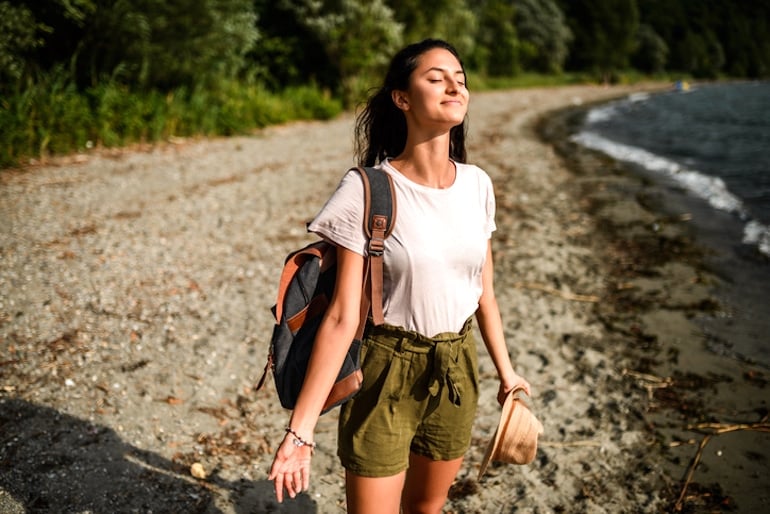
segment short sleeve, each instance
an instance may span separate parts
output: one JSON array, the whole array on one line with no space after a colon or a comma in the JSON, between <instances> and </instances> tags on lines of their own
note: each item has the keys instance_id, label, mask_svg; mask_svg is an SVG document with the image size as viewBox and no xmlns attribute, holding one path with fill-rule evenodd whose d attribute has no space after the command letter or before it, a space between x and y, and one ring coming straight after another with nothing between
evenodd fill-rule
<instances>
[{"instance_id":1,"label":"short sleeve","mask_svg":"<svg viewBox=\"0 0 770 514\"><path fill-rule=\"evenodd\" d=\"M484 182L486 187L483 188L485 196L484 200L485 202L486 217L485 230L488 238L491 238L492 233L497 229L495 220L496 212L496 203L493 184L490 177L484 172L483 174L486 180Z\"/></svg>"},{"instance_id":2,"label":"short sleeve","mask_svg":"<svg viewBox=\"0 0 770 514\"><path fill-rule=\"evenodd\" d=\"M366 255L366 238L363 227L364 207L364 192L363 183L357 171L349 170L343 177L335 191L320 211L307 227L309 231L317 234L326 240L336 245L341 246L362 256Z\"/></svg>"}]
</instances>

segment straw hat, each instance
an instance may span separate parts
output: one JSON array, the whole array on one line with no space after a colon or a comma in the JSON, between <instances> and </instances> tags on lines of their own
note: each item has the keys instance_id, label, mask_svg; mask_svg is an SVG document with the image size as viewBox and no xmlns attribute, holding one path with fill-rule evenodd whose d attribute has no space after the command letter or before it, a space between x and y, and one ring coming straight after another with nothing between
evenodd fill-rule
<instances>
[{"instance_id":1,"label":"straw hat","mask_svg":"<svg viewBox=\"0 0 770 514\"><path fill-rule=\"evenodd\" d=\"M543 433L543 427L541 423L534 415L524 401L517 394L522 390L518 389L510 392L504 402L500 419L495 435L488 445L485 455L482 461L478 477L480 479L484 473L490 461L496 461L515 464L529 464L534 460L537 449L538 436Z\"/></svg>"}]
</instances>

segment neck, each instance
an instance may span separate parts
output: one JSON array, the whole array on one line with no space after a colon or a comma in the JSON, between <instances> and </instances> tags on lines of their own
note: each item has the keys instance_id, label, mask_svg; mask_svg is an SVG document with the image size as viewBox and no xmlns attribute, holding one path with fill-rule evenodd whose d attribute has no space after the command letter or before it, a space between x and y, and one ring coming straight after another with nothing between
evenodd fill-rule
<instances>
[{"instance_id":1,"label":"neck","mask_svg":"<svg viewBox=\"0 0 770 514\"><path fill-rule=\"evenodd\" d=\"M455 167L449 158L449 138L447 132L438 137L417 142L412 142L408 140L404 150L400 155L391 160L392 165L400 172L412 181L430 187L442 189L449 187L454 183L455 175Z\"/></svg>"}]
</instances>

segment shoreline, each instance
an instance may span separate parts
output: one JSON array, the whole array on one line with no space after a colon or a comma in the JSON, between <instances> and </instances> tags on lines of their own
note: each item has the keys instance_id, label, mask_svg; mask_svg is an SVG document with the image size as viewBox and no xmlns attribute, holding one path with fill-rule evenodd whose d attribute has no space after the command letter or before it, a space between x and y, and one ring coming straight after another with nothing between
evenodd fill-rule
<instances>
[{"instance_id":1,"label":"shoreline","mask_svg":"<svg viewBox=\"0 0 770 514\"><path fill-rule=\"evenodd\" d=\"M680 477L678 495L666 494L669 509L686 512L713 509L752 513L766 510L770 505L770 445L764 432L768 432L767 365L739 356L722 353L710 346L705 324L714 322L727 307L721 299L728 287L711 250L703 247L697 228L690 226L690 203L648 174L569 141L592 106L564 109L545 118L538 129L541 137L555 147L579 182L588 176L591 188L604 189L600 192L581 189L604 240L598 249L610 263L611 283L607 294L619 304L633 305L630 317L617 308L609 311L606 324L609 331L623 334L629 342L636 342L640 350L628 352L640 365L629 373L649 394L644 418L661 447L662 467L675 480ZM618 215L624 211L631 216Z\"/></svg>"},{"instance_id":2,"label":"shoreline","mask_svg":"<svg viewBox=\"0 0 770 514\"><path fill-rule=\"evenodd\" d=\"M258 394L252 391L265 363L277 274L286 253L310 240L304 228L351 164L351 115L327 122L300 123L266 129L251 136L197 141L136 152L122 152L5 175L0 183L0 211L9 221L0 234L0 512L48 511L63 505L74 511L112 512L122 510L211 514L344 512L343 472L336 457L336 410L320 418L310 491L279 507L265 476L289 414L280 407L270 384ZM700 255L681 222L649 211L637 198L654 198L649 187L603 156L570 148L568 138L542 142L543 118L557 122L564 110L664 86L577 86L482 93L473 99L468 153L492 177L498 201L498 230L493 237L497 292L510 353L518 370L533 386L533 410L546 427L535 462L527 467L492 463L481 481L476 480L483 453L499 418L494 367L479 342L480 402L470 448L450 494L446 513L529 512L667 512L679 493L700 433L682 429L689 423L750 421L747 414L762 409L767 374L744 376L745 368L703 353L689 317L715 307L709 292L715 278L698 266ZM745 508L740 466L767 467L765 434L742 431L713 438L695 475L685 507L692 510L725 498ZM726 462L738 452L743 460ZM663 229L650 233L654 221Z\"/></svg>"},{"instance_id":3,"label":"shoreline","mask_svg":"<svg viewBox=\"0 0 770 514\"><path fill-rule=\"evenodd\" d=\"M661 155L655 155L632 141L618 142L601 134L591 122L589 127L580 127L577 140L585 137L589 148L606 149L610 156L627 156L629 160L621 162L633 175L659 186L641 202L653 211L683 213L697 245L703 249L705 263L721 280L714 292L723 308L719 315L700 320L712 351L770 370L770 350L763 335L770 332L770 320L765 315L766 291L770 290L770 256L763 253L760 240L746 240L747 227L757 224L761 228L763 208L748 198L738 198L728 186L751 196L739 183L728 185L736 178L715 179L713 197L707 199L697 185L713 180L714 164L688 159L682 154L677 161L683 164L682 172L693 180L693 186L687 183L689 179L677 178L677 163ZM750 95L767 88L751 83L747 91L739 84L705 84L698 83L689 94L672 91L643 96L638 108L645 112L655 106L678 105L685 117L686 106L707 105L717 90L733 101L744 92ZM636 102L630 99L597 108L597 113L634 112ZM652 131L652 127L634 128L635 123L628 113L613 121L620 131L633 130ZM729 130L724 134L738 146L748 134L737 135ZM674 137L684 136L681 145L698 145L679 130ZM672 127L660 126L661 134L671 134ZM723 157L715 156L715 161L729 168ZM707 137L702 128L696 137ZM761 137L761 132L755 132L756 137ZM706 122L705 127L714 127Z\"/></svg>"}]
</instances>

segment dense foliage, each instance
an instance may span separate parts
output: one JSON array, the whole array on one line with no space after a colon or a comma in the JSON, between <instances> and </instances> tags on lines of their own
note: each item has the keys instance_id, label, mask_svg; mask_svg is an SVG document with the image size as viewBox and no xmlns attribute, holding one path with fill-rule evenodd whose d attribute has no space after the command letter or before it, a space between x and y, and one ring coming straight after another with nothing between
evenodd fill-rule
<instances>
[{"instance_id":1,"label":"dense foliage","mask_svg":"<svg viewBox=\"0 0 770 514\"><path fill-rule=\"evenodd\" d=\"M231 134L296 117L325 117L357 104L371 87L394 50L406 42L438 36L454 43L478 83L535 73L553 75L576 72L594 80L614 81L630 71L657 74L664 73L703 78L733 77L762 78L770 77L770 0L34 0L0 0L0 164L13 164L23 158L77 150L92 144L109 146L186 134Z\"/></svg>"}]
</instances>

